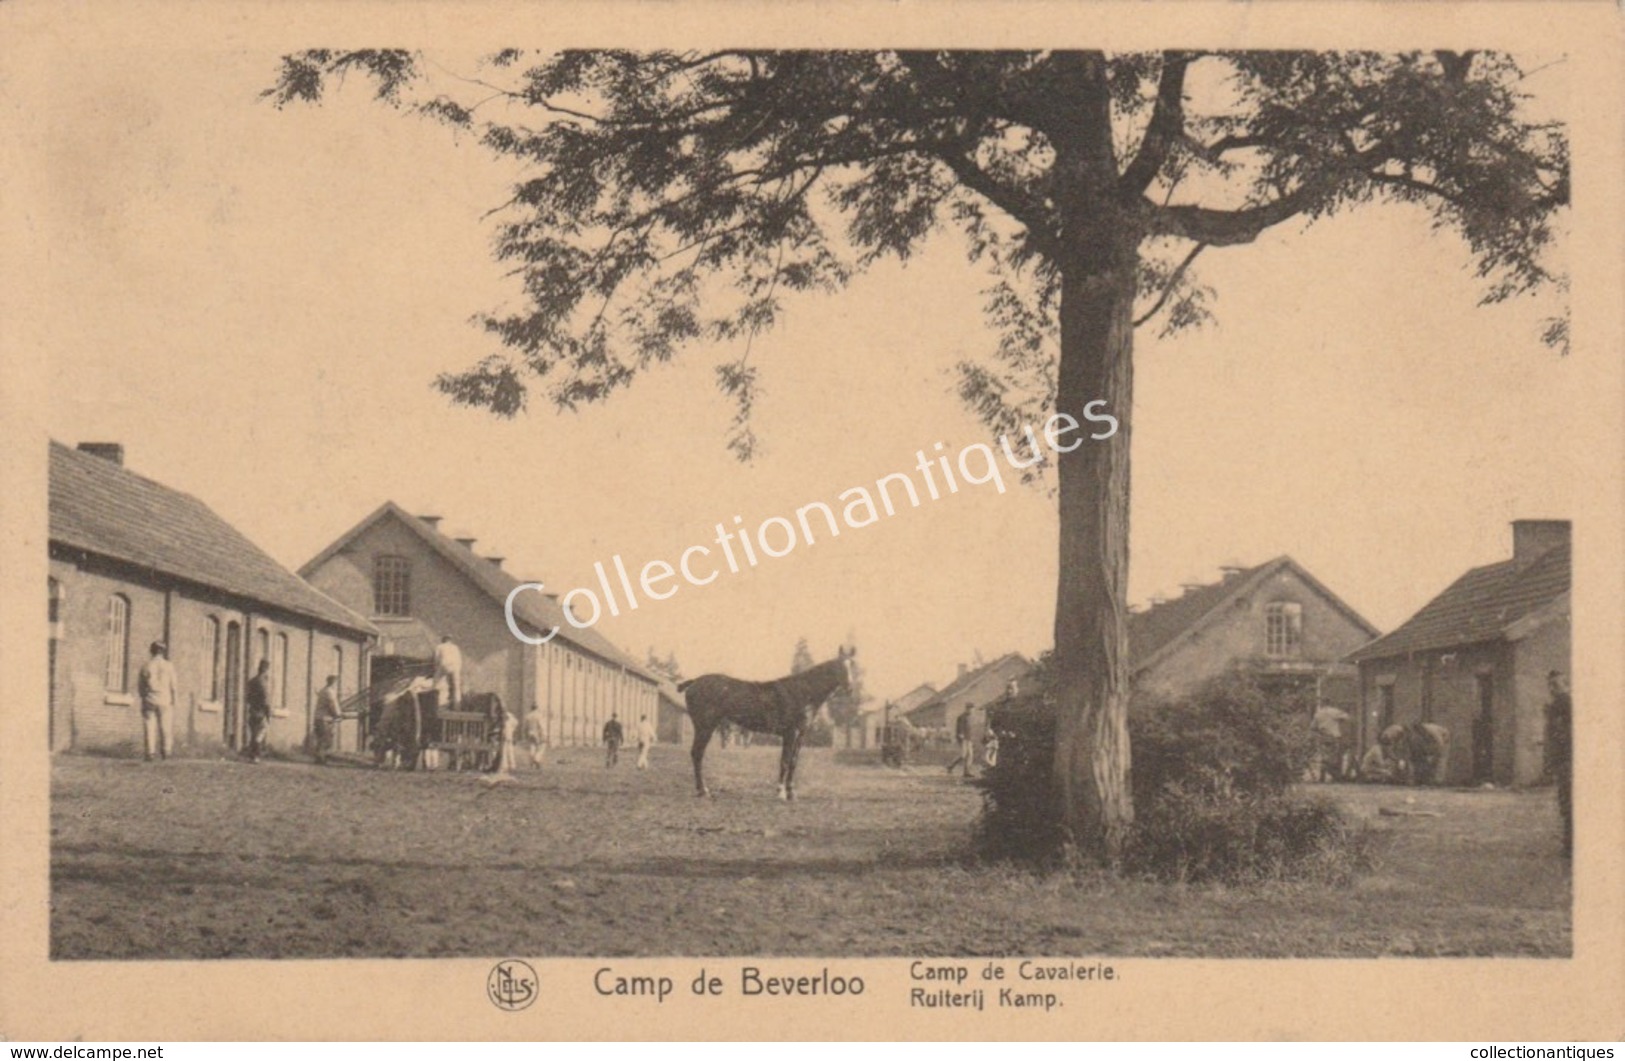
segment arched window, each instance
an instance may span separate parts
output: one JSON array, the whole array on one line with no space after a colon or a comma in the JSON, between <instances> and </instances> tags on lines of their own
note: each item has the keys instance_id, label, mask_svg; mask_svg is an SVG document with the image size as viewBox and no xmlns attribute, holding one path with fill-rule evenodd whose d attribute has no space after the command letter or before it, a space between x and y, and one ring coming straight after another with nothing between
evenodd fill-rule
<instances>
[{"instance_id":1,"label":"arched window","mask_svg":"<svg viewBox=\"0 0 1625 1061\"><path fill-rule=\"evenodd\" d=\"M216 702L220 699L221 625L219 619L213 616L206 616L201 627L199 688L202 692L202 699L207 702Z\"/></svg>"},{"instance_id":2,"label":"arched window","mask_svg":"<svg viewBox=\"0 0 1625 1061\"><path fill-rule=\"evenodd\" d=\"M1301 605L1294 602L1274 602L1266 605L1266 655L1272 658L1297 658L1301 653L1302 615Z\"/></svg>"},{"instance_id":3,"label":"arched window","mask_svg":"<svg viewBox=\"0 0 1625 1061\"><path fill-rule=\"evenodd\" d=\"M342 699L344 692L344 650L342 645L333 645L332 673L337 679L335 690L336 695Z\"/></svg>"},{"instance_id":4,"label":"arched window","mask_svg":"<svg viewBox=\"0 0 1625 1061\"><path fill-rule=\"evenodd\" d=\"M105 639L105 660L104 687L111 692L125 693L128 689L129 625L130 602L127 597L115 593L109 599Z\"/></svg>"}]
</instances>

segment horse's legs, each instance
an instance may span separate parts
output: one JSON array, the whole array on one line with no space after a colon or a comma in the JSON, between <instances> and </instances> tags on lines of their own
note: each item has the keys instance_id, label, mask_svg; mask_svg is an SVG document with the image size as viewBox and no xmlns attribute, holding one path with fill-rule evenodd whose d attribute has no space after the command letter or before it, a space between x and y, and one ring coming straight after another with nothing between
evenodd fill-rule
<instances>
[{"instance_id":1,"label":"horse's legs","mask_svg":"<svg viewBox=\"0 0 1625 1061\"><path fill-rule=\"evenodd\" d=\"M796 732L786 740L786 765L783 789L786 801L794 801L794 777L797 765L802 737L801 732Z\"/></svg>"},{"instance_id":2,"label":"horse's legs","mask_svg":"<svg viewBox=\"0 0 1625 1061\"><path fill-rule=\"evenodd\" d=\"M778 798L783 801L787 801L791 798L789 786L792 767L793 745L793 735L787 734L781 738L781 755L779 771Z\"/></svg>"},{"instance_id":3,"label":"horse's legs","mask_svg":"<svg viewBox=\"0 0 1625 1061\"><path fill-rule=\"evenodd\" d=\"M715 726L702 726L697 724L691 749L691 757L693 765L696 788L696 796L705 796L709 794L704 781L702 764L705 752Z\"/></svg>"}]
</instances>

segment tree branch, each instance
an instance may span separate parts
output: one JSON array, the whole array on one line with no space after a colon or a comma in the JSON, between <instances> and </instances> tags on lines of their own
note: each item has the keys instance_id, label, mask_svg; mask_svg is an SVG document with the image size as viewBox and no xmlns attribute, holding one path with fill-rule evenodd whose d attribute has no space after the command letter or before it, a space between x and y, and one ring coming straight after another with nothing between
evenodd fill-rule
<instances>
[{"instance_id":1,"label":"tree branch","mask_svg":"<svg viewBox=\"0 0 1625 1061\"><path fill-rule=\"evenodd\" d=\"M1136 155L1125 169L1120 180L1120 189L1131 197L1143 193L1161 170L1172 147L1184 132L1183 94L1186 72L1192 59L1189 54L1172 51L1165 53L1154 110Z\"/></svg>"},{"instance_id":2,"label":"tree branch","mask_svg":"<svg viewBox=\"0 0 1625 1061\"><path fill-rule=\"evenodd\" d=\"M1026 228L1031 236L1042 246L1049 248L1053 247L1048 213L1043 204L1020 190L1001 183L979 167L972 159L952 146L946 144L940 149L931 151L932 156L943 162L965 187L981 195Z\"/></svg>"},{"instance_id":3,"label":"tree branch","mask_svg":"<svg viewBox=\"0 0 1625 1061\"><path fill-rule=\"evenodd\" d=\"M1448 202L1459 205L1460 201L1457 195L1435 184L1406 175L1374 172L1367 175L1374 183L1391 185L1408 189L1435 196Z\"/></svg>"},{"instance_id":4,"label":"tree branch","mask_svg":"<svg viewBox=\"0 0 1625 1061\"><path fill-rule=\"evenodd\" d=\"M1149 321L1160 311L1172 294L1197 256L1210 245L1198 242L1171 274L1155 304L1144 314L1133 321L1133 327L1137 328Z\"/></svg>"},{"instance_id":5,"label":"tree branch","mask_svg":"<svg viewBox=\"0 0 1625 1061\"><path fill-rule=\"evenodd\" d=\"M1146 232L1150 235L1176 236L1215 246L1226 246L1250 243L1265 230L1307 210L1331 193L1340 178L1327 176L1305 184L1273 201L1258 206L1233 210L1215 209L1187 205L1160 206L1142 196L1139 202L1146 219Z\"/></svg>"}]
</instances>

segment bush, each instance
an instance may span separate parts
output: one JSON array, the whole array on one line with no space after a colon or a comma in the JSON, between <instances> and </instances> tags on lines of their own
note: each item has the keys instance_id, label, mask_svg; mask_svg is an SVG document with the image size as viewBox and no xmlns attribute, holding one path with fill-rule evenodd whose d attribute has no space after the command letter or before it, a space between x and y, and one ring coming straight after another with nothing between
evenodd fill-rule
<instances>
[{"instance_id":1,"label":"bush","mask_svg":"<svg viewBox=\"0 0 1625 1061\"><path fill-rule=\"evenodd\" d=\"M1245 675L1219 677L1189 697L1171 700L1137 699L1131 709L1130 728L1133 763L1132 784L1137 806L1155 801L1169 785L1210 797L1279 795L1304 775L1314 747L1309 722L1313 707L1313 689L1290 685L1266 685Z\"/></svg>"},{"instance_id":2,"label":"bush","mask_svg":"<svg viewBox=\"0 0 1625 1061\"><path fill-rule=\"evenodd\" d=\"M1217 680L1190 697L1161 701L1139 698L1130 709L1131 783L1137 820L1123 852L1124 870L1167 880L1196 882L1347 876L1368 861L1367 834L1351 827L1340 809L1330 802L1293 800L1285 792L1302 774L1313 748L1308 722L1312 699L1295 686L1270 687L1242 675ZM999 762L983 778L984 808L978 827L978 845L984 857L1044 863L1059 856L1062 838L1055 824L1055 788L1052 775L1055 724L1052 707L1037 693L996 709L989 718L1000 739Z\"/></svg>"},{"instance_id":3,"label":"bush","mask_svg":"<svg viewBox=\"0 0 1625 1061\"><path fill-rule=\"evenodd\" d=\"M1061 838L1054 816L1055 797L1053 783L1054 713L1041 695L1029 695L992 707L987 718L989 731L999 737L997 760L976 782L983 792L983 812L978 821L977 846L985 857L997 860L1042 861L1059 850Z\"/></svg>"},{"instance_id":4,"label":"bush","mask_svg":"<svg viewBox=\"0 0 1625 1061\"><path fill-rule=\"evenodd\" d=\"M1135 826L1125 854L1126 869L1162 880L1193 883L1299 879L1344 880L1369 864L1369 839L1365 830L1351 825L1340 808L1326 799L1297 800L1278 795L1250 794L1226 797L1178 786L1163 789L1158 798L1137 807Z\"/></svg>"}]
</instances>

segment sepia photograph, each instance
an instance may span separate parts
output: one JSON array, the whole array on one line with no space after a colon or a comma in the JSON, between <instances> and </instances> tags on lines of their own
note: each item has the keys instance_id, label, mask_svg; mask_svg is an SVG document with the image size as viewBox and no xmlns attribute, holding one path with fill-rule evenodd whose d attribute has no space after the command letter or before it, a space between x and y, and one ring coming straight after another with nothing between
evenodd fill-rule
<instances>
[{"instance_id":1,"label":"sepia photograph","mask_svg":"<svg viewBox=\"0 0 1625 1061\"><path fill-rule=\"evenodd\" d=\"M6 762L39 775L39 801L6 804L39 843L37 954L49 977L228 976L215 1036L408 1035L404 1026L230 1022L251 976L403 977L389 1009L430 1025L437 976L484 1019L619 1004L650 1035L656 1010L709 994L842 1004L878 1038L930 1020L1026 1020L1024 1035L1090 1037L1084 1011L1182 971L1266 961L1282 981L1338 958L1402 986L1481 967L1558 986L1620 946L1581 900L1619 856L1618 773L1619 306L1595 279L1618 268L1617 188L1576 206L1619 169L1584 171L1596 59L1571 33L1351 34L1348 42L1135 30L1102 49L1070 15L1048 45L1041 32L824 34L678 20L652 34L575 8L557 24L368 35L365 25L118 43L79 12L53 40L27 5L39 50L4 79L37 110L18 120L16 321L5 341L13 505L6 631L21 653ZM1576 1017L1617 1019L1575 996Z\"/></svg>"}]
</instances>

